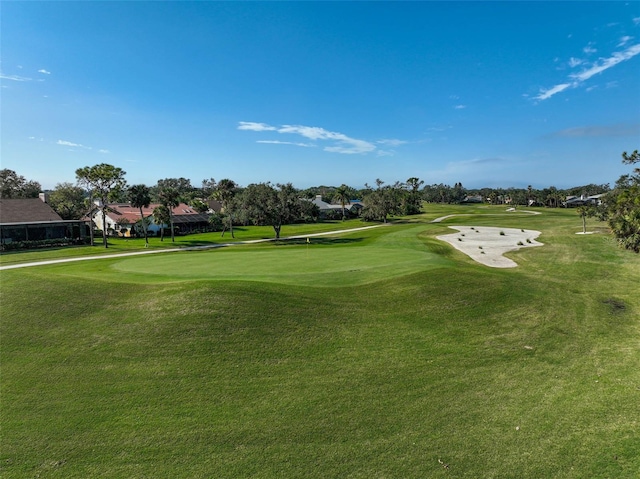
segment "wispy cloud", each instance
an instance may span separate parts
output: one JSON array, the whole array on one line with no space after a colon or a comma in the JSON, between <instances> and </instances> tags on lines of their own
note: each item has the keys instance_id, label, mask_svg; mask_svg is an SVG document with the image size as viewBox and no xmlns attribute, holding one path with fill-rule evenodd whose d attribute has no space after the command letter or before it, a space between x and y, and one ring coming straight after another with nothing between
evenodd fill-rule
<instances>
[{"instance_id":1,"label":"wispy cloud","mask_svg":"<svg viewBox=\"0 0 640 479\"><path fill-rule=\"evenodd\" d=\"M633 39L633 37L631 36L625 36L621 37L619 42L617 46L620 47L626 45L629 41Z\"/></svg>"},{"instance_id":2,"label":"wispy cloud","mask_svg":"<svg viewBox=\"0 0 640 479\"><path fill-rule=\"evenodd\" d=\"M570 75L570 77L580 82L587 80L593 76L610 68L639 54L640 54L640 44L635 44L621 52L614 52L610 58L601 59L589 68L579 73Z\"/></svg>"},{"instance_id":3,"label":"wispy cloud","mask_svg":"<svg viewBox=\"0 0 640 479\"><path fill-rule=\"evenodd\" d=\"M590 66L577 73L569 74L570 81L556 85L548 89L542 89L538 95L534 97L537 100L545 100L556 94L561 92L569 88L573 88L578 86L592 77L609 69L622 62L629 60L640 53L640 44L634 44L623 50L618 52L614 52L609 58L601 58Z\"/></svg>"},{"instance_id":4,"label":"wispy cloud","mask_svg":"<svg viewBox=\"0 0 640 479\"><path fill-rule=\"evenodd\" d=\"M278 129L263 123L249 122L239 122L238 130L263 131L273 131Z\"/></svg>"},{"instance_id":5,"label":"wispy cloud","mask_svg":"<svg viewBox=\"0 0 640 479\"><path fill-rule=\"evenodd\" d=\"M308 139L315 141L329 141L334 144L324 147L323 150L329 152L348 154L368 153L373 151L377 148L373 143L363 140L352 138L344 134L337 132L333 132L320 127L314 127L302 125L283 125L276 127L264 123L248 122L239 122L238 129L242 130L259 131L275 131L281 134L296 134ZM300 146L311 146L306 143L286 142L289 144ZM269 140L270 144L278 140ZM265 139L259 142L264 143Z\"/></svg>"},{"instance_id":6,"label":"wispy cloud","mask_svg":"<svg viewBox=\"0 0 640 479\"><path fill-rule=\"evenodd\" d=\"M98 152L102 154L106 154L110 153L110 151L106 149L99 149Z\"/></svg>"},{"instance_id":7,"label":"wispy cloud","mask_svg":"<svg viewBox=\"0 0 640 479\"><path fill-rule=\"evenodd\" d=\"M18 75L8 75L0 73L0 79L2 79L21 82L25 82L32 81L32 78L20 76Z\"/></svg>"},{"instance_id":8,"label":"wispy cloud","mask_svg":"<svg viewBox=\"0 0 640 479\"><path fill-rule=\"evenodd\" d=\"M573 68L580 65L584 63L584 60L577 58L571 57L568 63L571 68Z\"/></svg>"},{"instance_id":9,"label":"wispy cloud","mask_svg":"<svg viewBox=\"0 0 640 479\"><path fill-rule=\"evenodd\" d=\"M590 43L582 49L585 54L590 54L598 52L597 51L597 49L593 47L593 43Z\"/></svg>"},{"instance_id":10,"label":"wispy cloud","mask_svg":"<svg viewBox=\"0 0 640 479\"><path fill-rule=\"evenodd\" d=\"M38 69L38 73L49 75L51 74L51 72L44 69L40 69L39 71Z\"/></svg>"},{"instance_id":11,"label":"wispy cloud","mask_svg":"<svg viewBox=\"0 0 640 479\"><path fill-rule=\"evenodd\" d=\"M557 85L551 88L546 90L542 90L539 95L534 99L543 100L547 99L556 94L563 91L573 85L569 83L566 83Z\"/></svg>"},{"instance_id":12,"label":"wispy cloud","mask_svg":"<svg viewBox=\"0 0 640 479\"><path fill-rule=\"evenodd\" d=\"M635 25L640 25L640 17L636 17L632 19Z\"/></svg>"},{"instance_id":13,"label":"wispy cloud","mask_svg":"<svg viewBox=\"0 0 640 479\"><path fill-rule=\"evenodd\" d=\"M276 140L259 140L255 143L268 144L290 145L305 147L316 147L316 145L312 144L296 142L292 142Z\"/></svg>"},{"instance_id":14,"label":"wispy cloud","mask_svg":"<svg viewBox=\"0 0 640 479\"><path fill-rule=\"evenodd\" d=\"M455 106L454 105L454 109L465 109L466 107L466 105L460 104Z\"/></svg>"},{"instance_id":15,"label":"wispy cloud","mask_svg":"<svg viewBox=\"0 0 640 479\"><path fill-rule=\"evenodd\" d=\"M73 148L79 148L91 150L92 148L81 144L65 140L57 140L56 144L58 145L65 146Z\"/></svg>"}]
</instances>

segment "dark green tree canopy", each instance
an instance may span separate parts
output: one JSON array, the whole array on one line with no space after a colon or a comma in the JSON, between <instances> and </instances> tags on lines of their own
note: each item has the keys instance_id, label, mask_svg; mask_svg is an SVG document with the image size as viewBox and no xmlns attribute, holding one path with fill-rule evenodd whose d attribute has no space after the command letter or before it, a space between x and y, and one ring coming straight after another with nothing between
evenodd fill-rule
<instances>
[{"instance_id":1,"label":"dark green tree canopy","mask_svg":"<svg viewBox=\"0 0 640 479\"><path fill-rule=\"evenodd\" d=\"M42 191L40 183L34 181L26 180L24 176L18 175L15 171L8 169L2 169L0 172L0 198L4 198L8 199L15 198L37 198L40 192Z\"/></svg>"},{"instance_id":2,"label":"dark green tree canopy","mask_svg":"<svg viewBox=\"0 0 640 479\"><path fill-rule=\"evenodd\" d=\"M640 168L634 168L632 174L624 175L619 179L614 189L605 198L606 213L611 230L621 246L637 253L640 253ZM636 150L629 154L625 151L622 156L624 164L635 164L640 163L640 153Z\"/></svg>"},{"instance_id":3,"label":"dark green tree canopy","mask_svg":"<svg viewBox=\"0 0 640 479\"><path fill-rule=\"evenodd\" d=\"M269 183L250 184L244 191L241 199L240 206L246 219L256 225L269 225L273 227L275 233L275 237L279 239L282 226L301 219L302 213L301 200L297 190L293 187L291 183L283 184L277 184L275 187Z\"/></svg>"},{"instance_id":4,"label":"dark green tree canopy","mask_svg":"<svg viewBox=\"0 0 640 479\"><path fill-rule=\"evenodd\" d=\"M80 219L87 211L87 207L85 201L87 196L86 192L83 188L68 182L64 182L56 185L54 190L50 193L48 201L50 205L63 219L68 220Z\"/></svg>"}]
</instances>

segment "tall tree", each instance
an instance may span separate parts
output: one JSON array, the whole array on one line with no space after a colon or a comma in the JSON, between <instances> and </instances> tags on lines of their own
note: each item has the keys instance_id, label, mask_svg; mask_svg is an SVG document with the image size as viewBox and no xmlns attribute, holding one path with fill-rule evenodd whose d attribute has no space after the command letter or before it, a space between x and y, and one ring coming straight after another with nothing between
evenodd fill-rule
<instances>
[{"instance_id":1,"label":"tall tree","mask_svg":"<svg viewBox=\"0 0 640 479\"><path fill-rule=\"evenodd\" d=\"M409 215L413 214L417 214L421 212L422 200L422 195L419 190L424 183L424 181L416 177L412 177L406 180L406 184L407 192L404 209L404 213Z\"/></svg>"},{"instance_id":2,"label":"tall tree","mask_svg":"<svg viewBox=\"0 0 640 479\"><path fill-rule=\"evenodd\" d=\"M86 213L86 204L85 206L86 193L84 189L78 186L68 182L64 182L56 184L55 189L50 193L48 202L53 209L65 220L72 220L79 219Z\"/></svg>"},{"instance_id":3,"label":"tall tree","mask_svg":"<svg viewBox=\"0 0 640 479\"><path fill-rule=\"evenodd\" d=\"M345 207L346 204L350 204L349 191L349 187L343 183L340 187L336 188L335 194L334 198L340 203L342 211L342 221L346 220Z\"/></svg>"},{"instance_id":4,"label":"tall tree","mask_svg":"<svg viewBox=\"0 0 640 479\"><path fill-rule=\"evenodd\" d=\"M235 238L233 230L233 200L237 192L237 185L233 180L227 179L222 179L216 186L212 194L213 198L221 202L223 212L228 219L228 225L232 238ZM224 226L222 230L222 238L224 235L226 226Z\"/></svg>"},{"instance_id":5,"label":"tall tree","mask_svg":"<svg viewBox=\"0 0 640 479\"><path fill-rule=\"evenodd\" d=\"M99 207L102 214L102 223L103 243L105 248L108 248L107 238L106 217L106 213L108 209L108 203L111 198L119 194L126 184L124 177L126 172L120 168L104 163L88 167L80 168L76 170L76 177L79 184L90 190L92 198L98 199L100 203Z\"/></svg>"},{"instance_id":6,"label":"tall tree","mask_svg":"<svg viewBox=\"0 0 640 479\"><path fill-rule=\"evenodd\" d=\"M41 185L36 181L32 181L26 180L24 176L18 175L15 171L8 169L2 169L0 172L0 198L37 198L41 190Z\"/></svg>"},{"instance_id":7,"label":"tall tree","mask_svg":"<svg viewBox=\"0 0 640 479\"><path fill-rule=\"evenodd\" d=\"M147 223L144 216L143 208L149 208L151 201L150 190L145 184L138 184L130 187L127 193L130 204L135 208L139 208L141 225L143 230L145 241L145 247L148 247L148 240Z\"/></svg>"},{"instance_id":8,"label":"tall tree","mask_svg":"<svg viewBox=\"0 0 640 479\"><path fill-rule=\"evenodd\" d=\"M170 186L165 186L160 189L158 196L161 204L167 208L168 212L171 231L171 241L174 242L174 228L173 209L180 204L180 195L179 190L175 188Z\"/></svg>"}]
</instances>

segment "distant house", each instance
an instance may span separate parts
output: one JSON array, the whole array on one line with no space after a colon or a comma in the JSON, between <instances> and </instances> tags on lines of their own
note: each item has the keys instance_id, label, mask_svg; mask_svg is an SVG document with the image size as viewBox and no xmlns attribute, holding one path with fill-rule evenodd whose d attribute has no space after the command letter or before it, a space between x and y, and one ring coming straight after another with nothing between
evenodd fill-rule
<instances>
[{"instance_id":1,"label":"distant house","mask_svg":"<svg viewBox=\"0 0 640 479\"><path fill-rule=\"evenodd\" d=\"M467 195L462 201L462 203L483 203L483 199L482 195Z\"/></svg>"},{"instance_id":2,"label":"distant house","mask_svg":"<svg viewBox=\"0 0 640 479\"><path fill-rule=\"evenodd\" d=\"M47 204L45 195L41 193L40 198L20 199L0 199L0 243L6 244L18 241L33 241L59 239L79 240L87 236L87 221L81 220L64 220Z\"/></svg>"},{"instance_id":3,"label":"distant house","mask_svg":"<svg viewBox=\"0 0 640 479\"><path fill-rule=\"evenodd\" d=\"M322 195L317 195L314 199L309 201L314 204L319 208L320 214L322 216L342 215L342 204L331 204L322 200ZM358 216L360 212L364 207L364 206L360 200L350 200L350 203L346 203L344 208L346 214L353 216Z\"/></svg>"},{"instance_id":4,"label":"distant house","mask_svg":"<svg viewBox=\"0 0 640 479\"><path fill-rule=\"evenodd\" d=\"M135 224L141 220L140 208L134 207L127 203L120 203L116 204L109 204L106 216L106 227L108 232L111 231L129 237ZM177 233L187 233L195 230L206 229L209 225L210 213L200 213L191 207L183 203L172 209L174 227ZM148 231L151 233L157 233L163 227L167 228L170 225L159 225L155 223L153 215L153 210L161 204L153 203L146 208L142 208L142 215L150 220ZM97 208L93 213L93 220L99 230L103 230L102 216L102 212Z\"/></svg>"},{"instance_id":5,"label":"distant house","mask_svg":"<svg viewBox=\"0 0 640 479\"><path fill-rule=\"evenodd\" d=\"M580 197L576 196L567 196L565 201L563 202L563 206L568 207L575 207L589 205L600 205L602 201L601 198L604 194L598 194L596 195L589 195L591 196L581 195Z\"/></svg>"}]
</instances>

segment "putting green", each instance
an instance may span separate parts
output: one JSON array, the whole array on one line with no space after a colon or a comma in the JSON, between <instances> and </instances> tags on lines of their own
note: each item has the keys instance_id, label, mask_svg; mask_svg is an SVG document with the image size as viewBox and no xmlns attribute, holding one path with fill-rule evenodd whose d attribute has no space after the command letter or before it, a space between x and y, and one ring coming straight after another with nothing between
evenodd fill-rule
<instances>
[{"instance_id":1,"label":"putting green","mask_svg":"<svg viewBox=\"0 0 640 479\"><path fill-rule=\"evenodd\" d=\"M153 281L204 279L258 281L329 287L368 283L447 265L449 261L430 251L417 236L426 226L391 228L371 240L362 236L374 233L363 233L337 236L332 238L312 239L310 244L302 243L287 245L267 245L257 248L238 246L201 251L186 251L163 255L153 255L128 258L113 263L111 269L132 280Z\"/></svg>"}]
</instances>

